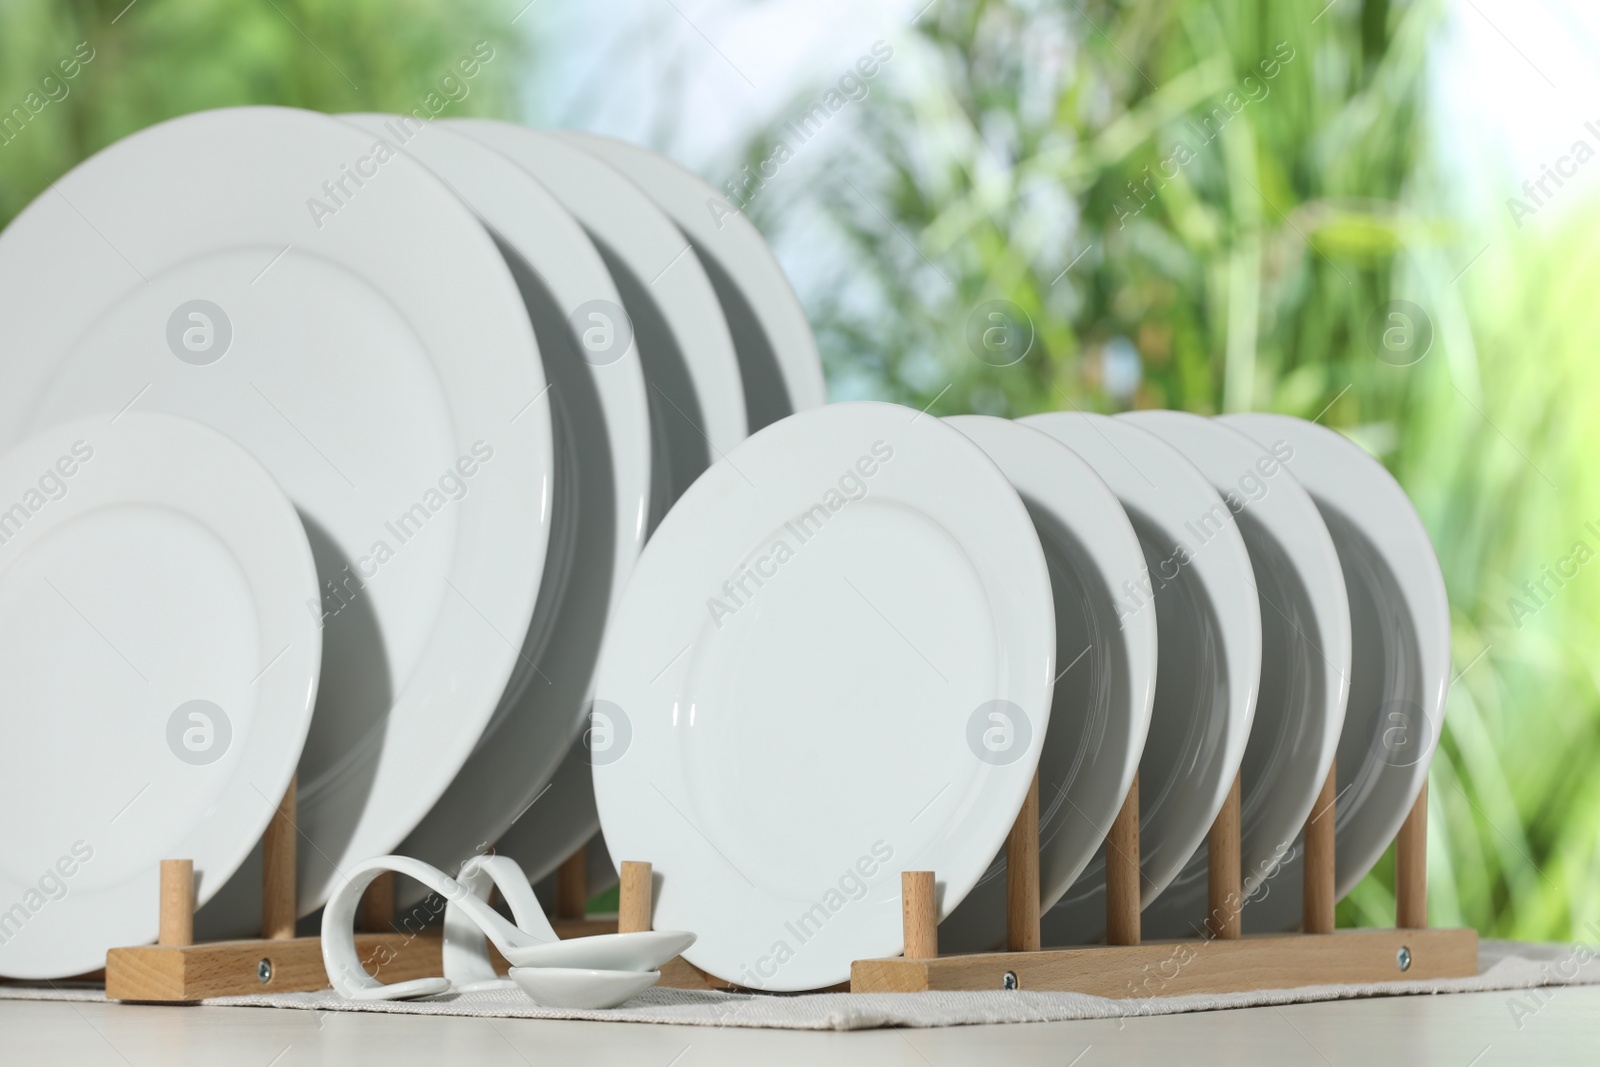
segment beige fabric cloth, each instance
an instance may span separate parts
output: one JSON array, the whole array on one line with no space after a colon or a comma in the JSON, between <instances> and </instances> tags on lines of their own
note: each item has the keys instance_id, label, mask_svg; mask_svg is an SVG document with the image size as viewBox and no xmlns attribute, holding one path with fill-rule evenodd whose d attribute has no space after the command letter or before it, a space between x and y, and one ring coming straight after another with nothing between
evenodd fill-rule
<instances>
[{"instance_id":1,"label":"beige fabric cloth","mask_svg":"<svg viewBox=\"0 0 1600 1067\"><path fill-rule=\"evenodd\" d=\"M1529 992L1538 987L1600 983L1600 948L1481 940L1479 975L1470 978L1361 985L1327 985L1227 994L1115 1000L1074 993L1012 991L797 995L737 994L654 988L616 1009L592 1011L539 1008L517 991L461 995L406 1002L351 1002L330 991L213 999L208 1005L270 1007L317 1011L361 1011L399 1014L581 1020L804 1030L856 1030L890 1026L920 1028L961 1025L1098 1019L1383 996L1508 990L1508 1012L1518 1003L1531 1015L1550 994ZM0 999L101 1000L104 989L82 986L0 985Z\"/></svg>"}]
</instances>

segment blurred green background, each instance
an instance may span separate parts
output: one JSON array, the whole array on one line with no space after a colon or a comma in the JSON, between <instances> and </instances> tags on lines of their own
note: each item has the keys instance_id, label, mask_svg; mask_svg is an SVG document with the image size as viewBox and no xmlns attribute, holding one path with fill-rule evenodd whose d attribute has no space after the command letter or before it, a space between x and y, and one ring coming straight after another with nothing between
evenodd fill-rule
<instances>
[{"instance_id":1,"label":"blurred green background","mask_svg":"<svg viewBox=\"0 0 1600 1067\"><path fill-rule=\"evenodd\" d=\"M1586 237L1597 209L1571 203L1563 227L1520 226L1503 204L1523 176L1475 173L1492 197L1462 195L1462 162L1439 150L1438 81L1431 75L1448 20L1444 2L1381 0L1296 4L1258 0L942 0L907 22L865 98L848 103L849 137L830 137L747 207L792 265L825 354L832 398L879 397L942 413L1176 407L1204 413L1268 409L1317 419L1348 434L1391 468L1415 500L1440 555L1453 609L1457 677L1431 782L1431 919L1530 940L1600 935L1600 720L1595 627L1600 589L1587 566L1535 597L1524 590L1582 545L1600 552L1594 409L1600 378L1592 350L1600 257ZM496 55L450 112L563 122L526 89L529 68L589 42L542 35L516 2L457 5L440 1L6 0L0 7L0 119L26 111L0 134L0 224L84 156L147 124L192 110L250 102L332 110L413 110L459 56L486 40ZM1341 906L1342 923L1393 922L1392 872L1386 861ZM740 143L732 165L705 175L718 186L744 162L758 168L791 133L776 120ZM801 114L840 74L828 69L795 90L789 114ZM92 55L69 80L57 68L82 42Z\"/></svg>"}]
</instances>

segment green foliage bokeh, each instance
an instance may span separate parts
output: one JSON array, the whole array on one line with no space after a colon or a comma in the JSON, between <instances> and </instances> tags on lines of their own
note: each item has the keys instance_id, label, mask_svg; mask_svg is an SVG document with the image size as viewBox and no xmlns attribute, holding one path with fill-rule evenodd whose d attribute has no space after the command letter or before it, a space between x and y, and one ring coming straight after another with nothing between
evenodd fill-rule
<instances>
[{"instance_id":1,"label":"green foliage bokeh","mask_svg":"<svg viewBox=\"0 0 1600 1067\"><path fill-rule=\"evenodd\" d=\"M21 108L30 118L17 120L0 142L0 226L76 163L120 138L159 121L202 109L253 104L301 107L333 113L356 111L409 112L423 104L480 42L487 42L494 54L448 103L448 115L514 116L517 87L525 72L523 44L512 23L519 7L500 2L456 4L443 0L134 0L6 0L0 7L0 120ZM72 79L63 78L58 63L76 54L82 44L93 54ZM44 87L52 76L65 90Z\"/></svg>"},{"instance_id":2,"label":"green foliage bokeh","mask_svg":"<svg viewBox=\"0 0 1600 1067\"><path fill-rule=\"evenodd\" d=\"M1436 545L1451 599L1458 675L1431 780L1432 918L1524 938L1600 936L1600 688L1595 620L1600 617L1600 565L1554 585L1543 577L1581 543L1600 554L1600 424L1585 416L1600 396L1593 346L1600 259L1590 240L1600 209L1572 209L1560 224L1517 227L1504 215L1451 207L1452 176L1432 140L1429 65L1442 40L1443 0L1356 0L1327 6L1262 0L940 0L893 42L897 54L850 112L851 136L816 149L750 206L756 221L785 241L789 224L825 266L803 294L823 348L835 399L871 395L943 414L1169 406L1200 412L1274 410L1323 420L1379 455L1412 495ZM516 116L529 53L513 22L524 5L423 0L5 0L0 5L0 121L21 106L31 117L0 142L0 225L85 156L153 122L207 107L269 103L327 111L412 111L481 40L496 51L448 114ZM979 358L969 341L976 311L997 299L1018 310L1031 343L1018 363ZM1386 358L1373 340L1393 299L1421 308L1433 340L1416 362ZM1386 860L1340 907L1344 923L1392 922L1391 869ZM84 42L94 55L36 115L27 101ZM750 145L746 159L758 166L782 132L776 128Z\"/></svg>"}]
</instances>

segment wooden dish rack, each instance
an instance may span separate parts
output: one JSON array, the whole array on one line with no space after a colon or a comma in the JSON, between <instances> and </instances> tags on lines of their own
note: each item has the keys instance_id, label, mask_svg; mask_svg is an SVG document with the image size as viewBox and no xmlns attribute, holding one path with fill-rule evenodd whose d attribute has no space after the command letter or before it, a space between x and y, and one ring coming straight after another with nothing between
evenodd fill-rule
<instances>
[{"instance_id":1,"label":"wooden dish rack","mask_svg":"<svg viewBox=\"0 0 1600 1067\"><path fill-rule=\"evenodd\" d=\"M902 872L903 956L854 961L847 989L855 993L1017 989L1079 992L1111 998L1208 994L1323 984L1353 984L1472 976L1478 974L1477 932L1467 929L1428 929L1426 909L1426 784L1396 837L1396 915L1394 928L1335 930L1334 772L1331 768L1304 831L1303 933L1243 936L1239 781L1235 782L1209 833L1206 937L1141 942L1138 783L1136 778L1107 838L1107 944L1041 948L1037 776L1006 842L1007 935L1005 951L939 956L935 871ZM187 859L162 861L158 944L109 950L105 974L108 999L187 1004L211 997L326 989L319 937L295 937L295 787L292 783L263 837L263 935L258 939L194 944L193 867ZM373 883L363 898L356 950L371 972L387 983L441 974L440 934L395 921L392 875ZM650 863L623 862L617 919L587 918L584 856L582 848L558 869L555 928L562 938L651 928L653 873ZM678 957L662 968L662 986L705 989L732 988Z\"/></svg>"}]
</instances>

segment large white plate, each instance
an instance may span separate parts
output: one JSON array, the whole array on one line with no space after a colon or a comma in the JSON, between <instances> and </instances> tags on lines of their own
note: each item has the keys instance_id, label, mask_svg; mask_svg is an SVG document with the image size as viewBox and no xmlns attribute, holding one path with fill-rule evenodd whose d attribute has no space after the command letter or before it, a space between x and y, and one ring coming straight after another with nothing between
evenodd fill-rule
<instances>
[{"instance_id":1,"label":"large white plate","mask_svg":"<svg viewBox=\"0 0 1600 1067\"><path fill-rule=\"evenodd\" d=\"M1254 713L1261 658L1261 625L1247 550L1229 509L1201 472L1170 444L1124 419L1061 411L1021 420L1064 442L1090 464L1117 495L1140 540L1148 568L1148 586L1134 573L1114 582L1120 618L1155 611L1159 636L1159 665L1151 722L1139 768L1141 901L1148 908L1200 847L1238 772ZM1103 850L1085 875L1045 917L1045 937L1052 944L1092 938L1105 927Z\"/></svg>"},{"instance_id":2,"label":"large white plate","mask_svg":"<svg viewBox=\"0 0 1600 1067\"><path fill-rule=\"evenodd\" d=\"M589 233L614 279L637 344L651 407L653 496L648 526L651 530L681 493L714 460L728 452L747 435L747 420L739 364L717 295L699 259L682 234L637 186L604 162L555 135L507 123L483 119L455 119L447 125L502 152L540 180Z\"/></svg>"},{"instance_id":3,"label":"large white plate","mask_svg":"<svg viewBox=\"0 0 1600 1067\"><path fill-rule=\"evenodd\" d=\"M497 842L525 809L529 826L559 823L568 815L551 805L529 809L575 738L584 712L610 607L618 597L643 545L650 487L649 410L637 347L617 323L622 301L595 247L580 226L536 179L508 157L451 128L388 116L344 116L405 150L441 177L495 235L523 295L539 344L555 426L558 465L555 526L566 534L560 553L552 546L523 657L535 666L521 685L509 689L470 757L439 801L399 848L401 852L453 872L471 854Z\"/></svg>"},{"instance_id":4,"label":"large white plate","mask_svg":"<svg viewBox=\"0 0 1600 1067\"><path fill-rule=\"evenodd\" d=\"M1181 411L1147 411L1120 416L1169 441L1201 470L1231 509L1249 551L1262 625L1263 652L1257 709L1241 766L1241 853L1244 895L1251 903L1237 902L1247 929L1253 926L1257 903L1277 894L1299 906L1302 893L1280 881L1298 855L1294 846L1334 758L1349 688L1351 633L1349 607L1337 552L1313 500L1283 465L1295 452L1282 437L1265 446L1217 421ZM1152 937L1204 936L1208 909L1207 851L1204 846L1144 916L1144 932Z\"/></svg>"},{"instance_id":5,"label":"large white plate","mask_svg":"<svg viewBox=\"0 0 1600 1067\"><path fill-rule=\"evenodd\" d=\"M613 277L639 348L651 412L653 490L646 530L651 529L708 464L744 439L754 413L770 411L770 404L747 411L745 398L753 385L746 384L715 281L690 243L650 196L615 167L559 135L486 119L451 120L451 127L502 152L534 174L591 235ZM499 852L517 859L536 881L592 836L599 822L592 791L586 735L570 748L547 793L494 844ZM768 295L767 312L775 323L787 322ZM804 399L807 390L797 383L794 395ZM797 368L804 361L790 356Z\"/></svg>"},{"instance_id":6,"label":"large white plate","mask_svg":"<svg viewBox=\"0 0 1600 1067\"><path fill-rule=\"evenodd\" d=\"M303 914L321 905L340 864L393 849L432 805L476 742L513 672L534 607L550 528L552 461L549 403L532 330L515 282L490 236L450 190L413 159L377 148L374 137L334 118L283 108L242 108L196 114L137 133L88 160L39 198L0 237L0 312L11 344L0 368L0 435L5 439L87 413L150 409L187 415L227 433L270 469L303 515L323 583L321 600L300 607L324 618L327 669L299 777L299 905ZM220 919L249 922L259 881L242 874L216 904Z\"/></svg>"},{"instance_id":7,"label":"large white plate","mask_svg":"<svg viewBox=\"0 0 1600 1067\"><path fill-rule=\"evenodd\" d=\"M1001 472L968 437L938 420L892 404L830 405L784 419L750 438L691 487L648 543L607 636L597 692L612 738L593 774L605 839L616 858L651 861L659 879L653 922L700 935L687 960L727 981L775 990L811 989L846 980L852 959L897 954L902 946L900 872L933 869L942 887L941 914L948 914L978 880L1013 823L1033 776L1048 722L1055 644L1048 571L1028 512Z\"/></svg>"},{"instance_id":8,"label":"large white plate","mask_svg":"<svg viewBox=\"0 0 1600 1067\"><path fill-rule=\"evenodd\" d=\"M793 412L819 406L827 400L820 356L803 309L775 256L756 227L710 185L668 159L639 146L591 134L565 132L560 135L606 161L639 185L687 236L715 288L738 353L751 432Z\"/></svg>"},{"instance_id":9,"label":"large white plate","mask_svg":"<svg viewBox=\"0 0 1600 1067\"><path fill-rule=\"evenodd\" d=\"M1048 909L1065 894L1099 849L1132 783L1148 732L1157 671L1156 613L1138 611L1119 621L1113 583L1145 573L1145 561L1135 531L1114 494L1086 462L1057 440L1022 423L986 416L959 416L945 420L978 443L1011 481L1029 510L1048 562L1056 622L1057 667L1049 729L1040 760L1040 907ZM980 951L996 948L1004 942L1006 902L1004 849L979 883L939 929L941 950Z\"/></svg>"},{"instance_id":10,"label":"large white plate","mask_svg":"<svg viewBox=\"0 0 1600 1067\"><path fill-rule=\"evenodd\" d=\"M156 936L159 862L172 856L194 859L199 899L208 900L241 863L268 822L295 768L310 722L321 658L321 633L304 602L316 596L317 572L299 517L269 474L235 443L200 425L167 416L133 412L58 425L0 457L0 674L6 685L0 708L0 802L10 814L0 851L0 975L57 979L100 968L110 947L147 943Z\"/></svg>"},{"instance_id":11,"label":"large white plate","mask_svg":"<svg viewBox=\"0 0 1600 1067\"><path fill-rule=\"evenodd\" d=\"M1450 674L1450 617L1444 582L1428 534L1402 488L1380 463L1339 433L1304 420L1271 414L1227 416L1219 420L1268 446L1282 440L1294 450L1286 466L1316 502L1338 552L1349 603L1353 636L1348 705L1337 749L1336 892L1342 898L1373 867L1395 837L1424 783L1444 722ZM1292 929L1301 919L1297 868L1286 872L1284 889L1251 906L1252 927L1262 930Z\"/></svg>"}]
</instances>

